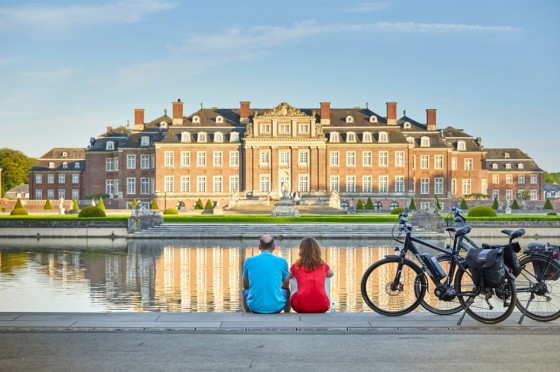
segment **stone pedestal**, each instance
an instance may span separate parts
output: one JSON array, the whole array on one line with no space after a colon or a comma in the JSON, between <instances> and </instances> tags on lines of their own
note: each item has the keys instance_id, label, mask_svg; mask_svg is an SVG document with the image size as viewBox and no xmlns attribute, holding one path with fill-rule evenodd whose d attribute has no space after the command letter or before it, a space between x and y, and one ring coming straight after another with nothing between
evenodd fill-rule
<instances>
[{"instance_id":1,"label":"stone pedestal","mask_svg":"<svg viewBox=\"0 0 560 372\"><path fill-rule=\"evenodd\" d=\"M283 196L278 202L272 210L271 216L276 217L276 216L281 217L285 216L290 217L299 217L300 215L298 210L293 206L292 201L289 197Z\"/></svg>"},{"instance_id":2,"label":"stone pedestal","mask_svg":"<svg viewBox=\"0 0 560 372\"><path fill-rule=\"evenodd\" d=\"M443 232L446 226L446 224L444 220L439 213L435 212L432 213L428 212L421 211L417 212L414 212L410 219L410 223L414 226L426 229L426 230L438 232Z\"/></svg>"}]
</instances>

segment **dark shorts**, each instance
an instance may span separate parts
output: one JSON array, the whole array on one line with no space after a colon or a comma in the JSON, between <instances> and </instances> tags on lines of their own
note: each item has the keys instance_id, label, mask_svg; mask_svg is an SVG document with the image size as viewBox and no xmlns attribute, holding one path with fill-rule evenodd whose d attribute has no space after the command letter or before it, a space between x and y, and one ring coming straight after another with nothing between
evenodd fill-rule
<instances>
[{"instance_id":1,"label":"dark shorts","mask_svg":"<svg viewBox=\"0 0 560 372\"><path fill-rule=\"evenodd\" d=\"M285 299L286 299L287 303L290 301L290 290L286 288L281 288ZM248 289L243 289L242 291L242 295L245 301L246 302L249 291ZM257 312L252 311L253 313L257 313L258 314ZM281 309L278 313L282 311Z\"/></svg>"}]
</instances>

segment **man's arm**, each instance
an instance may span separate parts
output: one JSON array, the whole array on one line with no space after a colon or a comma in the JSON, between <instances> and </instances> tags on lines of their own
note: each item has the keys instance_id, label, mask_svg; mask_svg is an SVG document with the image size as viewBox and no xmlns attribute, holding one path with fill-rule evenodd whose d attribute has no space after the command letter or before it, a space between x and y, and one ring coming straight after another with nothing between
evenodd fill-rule
<instances>
[{"instance_id":1,"label":"man's arm","mask_svg":"<svg viewBox=\"0 0 560 372\"><path fill-rule=\"evenodd\" d=\"M290 279L287 277L282 279L282 283L281 287L284 288L289 289Z\"/></svg>"},{"instance_id":2,"label":"man's arm","mask_svg":"<svg viewBox=\"0 0 560 372\"><path fill-rule=\"evenodd\" d=\"M249 289L249 281L247 277L245 276L243 276L242 283L244 289Z\"/></svg>"}]
</instances>

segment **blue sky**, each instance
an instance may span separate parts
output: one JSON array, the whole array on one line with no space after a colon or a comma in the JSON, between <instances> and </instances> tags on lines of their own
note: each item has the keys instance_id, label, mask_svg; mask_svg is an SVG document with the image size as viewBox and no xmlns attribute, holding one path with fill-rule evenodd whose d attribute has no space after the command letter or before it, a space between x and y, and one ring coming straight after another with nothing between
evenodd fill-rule
<instances>
[{"instance_id":1,"label":"blue sky","mask_svg":"<svg viewBox=\"0 0 560 372\"><path fill-rule=\"evenodd\" d=\"M319 107L320 101L330 101L333 108L366 106L385 117L387 101L398 101L398 112L425 123L427 107L437 109L438 127L454 126L482 139L486 147L519 147L533 157L545 171L560 172L560 161L555 153L560 143L560 21L560 0L391 1L317 0L210 0L192 1L170 0L45 0L41 1L1 0L0 9L0 146L17 149L37 158L53 147L86 147L90 138L103 133L106 127L133 123L133 108L145 108L147 121L160 116L179 97L185 102L185 115L204 107L238 108L239 101L250 100L252 107L273 107L284 100L297 107Z\"/></svg>"}]
</instances>

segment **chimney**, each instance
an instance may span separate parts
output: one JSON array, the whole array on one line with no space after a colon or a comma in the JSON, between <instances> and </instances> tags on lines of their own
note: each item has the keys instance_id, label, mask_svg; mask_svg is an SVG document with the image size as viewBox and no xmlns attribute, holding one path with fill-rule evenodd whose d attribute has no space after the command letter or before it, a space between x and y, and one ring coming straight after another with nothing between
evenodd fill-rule
<instances>
[{"instance_id":1,"label":"chimney","mask_svg":"<svg viewBox=\"0 0 560 372\"><path fill-rule=\"evenodd\" d=\"M140 131L144 129L144 109L135 109L134 112L134 119L135 117L134 125L134 129Z\"/></svg>"},{"instance_id":2,"label":"chimney","mask_svg":"<svg viewBox=\"0 0 560 372\"><path fill-rule=\"evenodd\" d=\"M320 123L324 125L330 125L331 120L330 107L330 102L320 102L320 107L321 105L320 112Z\"/></svg>"},{"instance_id":3,"label":"chimney","mask_svg":"<svg viewBox=\"0 0 560 372\"><path fill-rule=\"evenodd\" d=\"M178 98L177 102L173 102L173 117L172 122L175 126L175 124L179 124L179 125L183 123L183 103L180 98L179 100Z\"/></svg>"},{"instance_id":4,"label":"chimney","mask_svg":"<svg viewBox=\"0 0 560 372\"><path fill-rule=\"evenodd\" d=\"M387 124L390 125L396 125L397 123L397 103L395 102L388 102L386 103L387 107Z\"/></svg>"},{"instance_id":5,"label":"chimney","mask_svg":"<svg viewBox=\"0 0 560 372\"><path fill-rule=\"evenodd\" d=\"M430 131L435 131L436 129L436 109L428 109L426 110L427 114L427 130Z\"/></svg>"},{"instance_id":6,"label":"chimney","mask_svg":"<svg viewBox=\"0 0 560 372\"><path fill-rule=\"evenodd\" d=\"M248 119L250 115L250 101L240 101L240 114L239 112L240 118L240 122L242 122Z\"/></svg>"}]
</instances>

